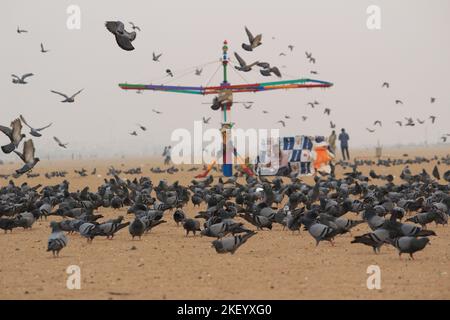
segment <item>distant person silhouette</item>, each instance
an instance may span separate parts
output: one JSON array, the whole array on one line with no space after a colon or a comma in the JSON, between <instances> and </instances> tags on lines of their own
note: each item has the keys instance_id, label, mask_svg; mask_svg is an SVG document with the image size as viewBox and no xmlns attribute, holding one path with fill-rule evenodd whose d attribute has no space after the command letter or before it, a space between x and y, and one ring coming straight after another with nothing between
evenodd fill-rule
<instances>
[{"instance_id":1,"label":"distant person silhouette","mask_svg":"<svg viewBox=\"0 0 450 320\"><path fill-rule=\"evenodd\" d=\"M339 142L340 140L340 144L343 160L350 160L348 145L348 141L350 138L344 128L342 128L338 138Z\"/></svg>"}]
</instances>

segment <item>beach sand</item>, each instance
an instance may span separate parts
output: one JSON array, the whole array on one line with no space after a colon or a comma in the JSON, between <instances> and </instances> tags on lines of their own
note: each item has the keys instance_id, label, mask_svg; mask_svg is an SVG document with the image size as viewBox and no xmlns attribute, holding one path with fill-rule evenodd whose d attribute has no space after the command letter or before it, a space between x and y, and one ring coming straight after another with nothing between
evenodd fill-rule
<instances>
[{"instance_id":1,"label":"beach sand","mask_svg":"<svg viewBox=\"0 0 450 320\"><path fill-rule=\"evenodd\" d=\"M0 232L0 299L450 299L450 227L429 225L439 236L431 238L431 245L415 255L414 261L404 254L400 260L395 247L383 246L379 255L374 254L371 248L358 244L351 244L352 235L338 236L334 247L324 241L317 247L309 234L302 230L299 234L281 230L281 225L274 225L273 231L260 231L233 255L218 255L211 246L212 238L193 236L186 237L182 227L177 227L172 218L172 213L168 212L164 219L169 223L158 226L140 240L132 241L127 229L120 231L113 240L97 237L91 245L77 234L68 235L69 245L61 251L61 258L54 258L46 251L50 220L61 220L55 217L36 222L31 230L14 229L11 235ZM89 185L93 192L102 183L109 166L114 165L118 170L142 166L143 175L151 177L155 185L162 179L188 184L196 173L185 171L190 166L184 166L184 171L174 175L150 173L150 167L162 164L154 160L142 159L96 160L90 159L73 161L41 161L35 171L42 175L34 179L19 178L16 183L27 181L31 185L52 185L62 182L62 178L45 179L43 173L56 170L67 170L72 192ZM410 158L416 156L432 157L436 154L440 156L450 153L447 148L423 148L384 149L386 155L397 159L406 153ZM66 286L68 275L65 270L72 265L81 267L81 290L69 290ZM366 283L368 277L367 268L372 265L379 266L381 271L381 290L368 290ZM132 215L126 215L126 209L116 210L102 208L98 211L108 219L124 214L127 221L132 219ZM377 173L399 175L403 166L388 167L372 167ZM85 167L89 173L96 166L99 176L80 177L72 171ZM418 174L424 167L430 174L436 161L420 165L410 165L412 172ZM373 158L375 151L371 149L355 151L350 150L353 156ZM0 174L10 173L18 164L0 165ZM365 224L352 229L352 234L359 235L369 231ZM199 209L193 209L191 201L184 211L192 218ZM439 167L441 174L450 168L442 163ZM365 166L358 168L366 174L372 168ZM0 185L4 186L9 180L0 179ZM338 177L342 174L343 168L337 167ZM134 178L133 175L121 175L122 178ZM357 219L356 214L348 214L349 218ZM304 179L307 183L313 180L309 177Z\"/></svg>"}]
</instances>

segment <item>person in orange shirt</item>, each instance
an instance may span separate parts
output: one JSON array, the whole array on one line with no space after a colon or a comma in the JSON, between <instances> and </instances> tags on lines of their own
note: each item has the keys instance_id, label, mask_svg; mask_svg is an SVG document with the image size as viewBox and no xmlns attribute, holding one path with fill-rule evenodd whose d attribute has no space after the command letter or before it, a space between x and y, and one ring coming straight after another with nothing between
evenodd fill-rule
<instances>
[{"instance_id":1,"label":"person in orange shirt","mask_svg":"<svg viewBox=\"0 0 450 320\"><path fill-rule=\"evenodd\" d=\"M315 176L317 173L328 174L332 173L331 161L336 157L329 149L328 143L325 141L323 137L316 137L312 152L311 153L311 158L313 162L313 166L315 171L314 174Z\"/></svg>"}]
</instances>

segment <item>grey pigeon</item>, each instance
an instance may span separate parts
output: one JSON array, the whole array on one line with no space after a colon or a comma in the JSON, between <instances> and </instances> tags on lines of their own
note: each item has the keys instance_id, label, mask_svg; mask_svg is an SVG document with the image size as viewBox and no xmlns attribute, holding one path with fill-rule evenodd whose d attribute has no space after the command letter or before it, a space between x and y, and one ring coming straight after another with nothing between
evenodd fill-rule
<instances>
[{"instance_id":1,"label":"grey pigeon","mask_svg":"<svg viewBox=\"0 0 450 320\"><path fill-rule=\"evenodd\" d=\"M25 142L23 148L23 153L21 153L15 150L14 151L20 158L24 163L25 163L23 167L17 170L16 169L16 173L20 175L25 173L33 169L34 167L40 160L38 157L35 157L35 148L32 140L30 139L26 141Z\"/></svg>"},{"instance_id":2,"label":"grey pigeon","mask_svg":"<svg viewBox=\"0 0 450 320\"><path fill-rule=\"evenodd\" d=\"M391 240L391 244L395 247L397 248L400 258L402 253L407 253L410 255L411 259L414 259L413 253L423 250L429 242L429 239L425 237L423 238L419 238L407 236L404 237L402 237Z\"/></svg>"},{"instance_id":3,"label":"grey pigeon","mask_svg":"<svg viewBox=\"0 0 450 320\"><path fill-rule=\"evenodd\" d=\"M195 236L197 231L201 231L200 226L200 222L196 220L192 219L187 219L183 222L183 226L186 231L186 238L189 234L189 232L192 232L194 235Z\"/></svg>"},{"instance_id":4,"label":"grey pigeon","mask_svg":"<svg viewBox=\"0 0 450 320\"><path fill-rule=\"evenodd\" d=\"M13 79L12 80L13 83L18 84L25 84L29 83L25 81L25 79L34 75L33 73L26 73L20 77L14 74L12 74Z\"/></svg>"},{"instance_id":5,"label":"grey pigeon","mask_svg":"<svg viewBox=\"0 0 450 320\"><path fill-rule=\"evenodd\" d=\"M10 128L3 126L0 125L0 131L4 133L10 140L10 143L1 147L2 151L7 154L8 154L15 150L18 146L23 138L25 138L25 134L21 134L22 125L20 119L15 119L15 120L11 122Z\"/></svg>"},{"instance_id":6,"label":"grey pigeon","mask_svg":"<svg viewBox=\"0 0 450 320\"><path fill-rule=\"evenodd\" d=\"M129 22L129 23L134 31L135 30L141 31L140 27L136 25L132 22Z\"/></svg>"},{"instance_id":7,"label":"grey pigeon","mask_svg":"<svg viewBox=\"0 0 450 320\"><path fill-rule=\"evenodd\" d=\"M65 94L54 90L50 90L51 92L59 95L65 97L63 98L65 99L60 102L67 103L71 103L75 102L75 96L76 96L84 90L82 89L77 92L70 96L69 96Z\"/></svg>"},{"instance_id":8,"label":"grey pigeon","mask_svg":"<svg viewBox=\"0 0 450 320\"><path fill-rule=\"evenodd\" d=\"M159 59L162 55L162 53L158 54L154 54L156 53L154 52L153 51L152 56L153 61L158 62L159 62Z\"/></svg>"},{"instance_id":9,"label":"grey pigeon","mask_svg":"<svg viewBox=\"0 0 450 320\"><path fill-rule=\"evenodd\" d=\"M58 146L62 147L63 148L67 148L68 143L62 143L55 135L53 138L56 143L57 141Z\"/></svg>"},{"instance_id":10,"label":"grey pigeon","mask_svg":"<svg viewBox=\"0 0 450 320\"><path fill-rule=\"evenodd\" d=\"M135 40L136 36L136 32L127 32L125 29L124 24L120 21L107 21L105 24L106 28L114 35L117 43L120 48L127 51L131 51L135 49L132 43Z\"/></svg>"},{"instance_id":11,"label":"grey pigeon","mask_svg":"<svg viewBox=\"0 0 450 320\"><path fill-rule=\"evenodd\" d=\"M142 238L140 237L144 234L145 230L146 227L144 223L140 218L136 217L129 226L129 232L132 237L133 241L135 237L139 237L140 240Z\"/></svg>"},{"instance_id":12,"label":"grey pigeon","mask_svg":"<svg viewBox=\"0 0 450 320\"><path fill-rule=\"evenodd\" d=\"M211 245L215 248L216 252L221 254L224 253L229 253L234 254L239 247L246 242L249 238L253 236L258 233L252 231L243 235L237 235L230 237L226 237L219 240L214 240Z\"/></svg>"},{"instance_id":13,"label":"grey pigeon","mask_svg":"<svg viewBox=\"0 0 450 320\"><path fill-rule=\"evenodd\" d=\"M240 57L238 53L234 52L234 54L239 64L239 66L235 66L236 69L240 71L247 72L251 71L253 66L257 65L258 63L259 62L254 62L248 65L242 58L243 57Z\"/></svg>"},{"instance_id":14,"label":"grey pigeon","mask_svg":"<svg viewBox=\"0 0 450 320\"><path fill-rule=\"evenodd\" d=\"M338 233L337 229L334 229L323 224L318 223L306 217L303 217L299 220L303 223L307 229L309 233L316 241L316 246L318 246L320 242L321 241L325 240L331 242L332 245L334 245L333 239L337 234Z\"/></svg>"},{"instance_id":15,"label":"grey pigeon","mask_svg":"<svg viewBox=\"0 0 450 320\"><path fill-rule=\"evenodd\" d=\"M245 29L249 41L248 45L247 43L242 43L242 48L247 51L251 51L262 44L261 42L262 36L262 34L258 34L255 38L246 26Z\"/></svg>"},{"instance_id":16,"label":"grey pigeon","mask_svg":"<svg viewBox=\"0 0 450 320\"><path fill-rule=\"evenodd\" d=\"M390 236L390 232L389 231L385 229L380 228L371 233L367 233L360 236L355 236L354 240L350 242L353 243L360 243L372 247L375 253L379 253L380 251L381 246L385 243L386 243Z\"/></svg>"},{"instance_id":17,"label":"grey pigeon","mask_svg":"<svg viewBox=\"0 0 450 320\"><path fill-rule=\"evenodd\" d=\"M49 237L48 240L47 252L51 250L54 257L59 257L59 253L63 248L67 246L68 242L68 239L64 233L60 228L58 222L52 221L50 224L51 229L52 227L52 232Z\"/></svg>"},{"instance_id":18,"label":"grey pigeon","mask_svg":"<svg viewBox=\"0 0 450 320\"><path fill-rule=\"evenodd\" d=\"M42 53L46 53L50 51L45 49L44 48L43 43L40 44L41 52Z\"/></svg>"},{"instance_id":19,"label":"grey pigeon","mask_svg":"<svg viewBox=\"0 0 450 320\"><path fill-rule=\"evenodd\" d=\"M23 123L30 128L30 134L35 137L40 137L43 135L39 132L51 126L52 124L53 123L48 124L48 125L41 128L34 128L29 125L26 121L24 117L21 115L20 114L20 118Z\"/></svg>"}]
</instances>

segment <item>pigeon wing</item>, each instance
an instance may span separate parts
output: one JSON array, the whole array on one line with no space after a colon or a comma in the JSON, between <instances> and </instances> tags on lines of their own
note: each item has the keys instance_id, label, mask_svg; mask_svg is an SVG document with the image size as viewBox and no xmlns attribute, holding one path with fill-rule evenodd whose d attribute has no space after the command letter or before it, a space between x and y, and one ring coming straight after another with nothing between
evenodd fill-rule
<instances>
[{"instance_id":1,"label":"pigeon wing","mask_svg":"<svg viewBox=\"0 0 450 320\"><path fill-rule=\"evenodd\" d=\"M18 143L21 139L21 133L22 125L20 120L19 119L15 119L11 124L12 132L12 137L14 142Z\"/></svg>"},{"instance_id":2,"label":"pigeon wing","mask_svg":"<svg viewBox=\"0 0 450 320\"><path fill-rule=\"evenodd\" d=\"M23 123L30 128L33 128L26 122L25 118L21 115L20 114L20 118Z\"/></svg>"},{"instance_id":3,"label":"pigeon wing","mask_svg":"<svg viewBox=\"0 0 450 320\"><path fill-rule=\"evenodd\" d=\"M114 34L117 34L118 32L122 33L124 28L124 24L118 21L107 21L105 24L105 25L108 30L109 31ZM119 30L117 29L122 28ZM120 26L121 23L121 28Z\"/></svg>"},{"instance_id":4,"label":"pigeon wing","mask_svg":"<svg viewBox=\"0 0 450 320\"><path fill-rule=\"evenodd\" d=\"M120 48L127 51L131 51L135 49L131 43L130 39L122 35L116 35L116 41Z\"/></svg>"},{"instance_id":5,"label":"pigeon wing","mask_svg":"<svg viewBox=\"0 0 450 320\"><path fill-rule=\"evenodd\" d=\"M0 125L0 131L2 132L9 137L12 136L12 130L10 128L3 126Z\"/></svg>"},{"instance_id":6,"label":"pigeon wing","mask_svg":"<svg viewBox=\"0 0 450 320\"><path fill-rule=\"evenodd\" d=\"M245 30L248 37L250 43L252 43L254 40L254 38L252 34L248 28L246 27L245 26Z\"/></svg>"},{"instance_id":7,"label":"pigeon wing","mask_svg":"<svg viewBox=\"0 0 450 320\"><path fill-rule=\"evenodd\" d=\"M237 54L239 53L234 52L234 54L240 65L242 67L246 66L246 64L244 60Z\"/></svg>"},{"instance_id":8,"label":"pigeon wing","mask_svg":"<svg viewBox=\"0 0 450 320\"><path fill-rule=\"evenodd\" d=\"M22 76L21 80L25 80L26 78L35 75L32 73L28 73L23 75Z\"/></svg>"},{"instance_id":9,"label":"pigeon wing","mask_svg":"<svg viewBox=\"0 0 450 320\"><path fill-rule=\"evenodd\" d=\"M37 131L41 131L51 126L53 124L51 123L49 124L48 125L41 128L34 129Z\"/></svg>"},{"instance_id":10,"label":"pigeon wing","mask_svg":"<svg viewBox=\"0 0 450 320\"><path fill-rule=\"evenodd\" d=\"M67 100L69 98L66 94L52 90L50 90L51 92L62 96L66 98Z\"/></svg>"},{"instance_id":11,"label":"pigeon wing","mask_svg":"<svg viewBox=\"0 0 450 320\"><path fill-rule=\"evenodd\" d=\"M280 70L276 67L272 67L271 69L271 73L272 71L276 76L281 78L281 74Z\"/></svg>"},{"instance_id":12,"label":"pigeon wing","mask_svg":"<svg viewBox=\"0 0 450 320\"><path fill-rule=\"evenodd\" d=\"M24 142L23 157L26 163L30 163L33 162L35 153L35 148L32 140L30 139Z\"/></svg>"},{"instance_id":13,"label":"pigeon wing","mask_svg":"<svg viewBox=\"0 0 450 320\"><path fill-rule=\"evenodd\" d=\"M55 136L53 137L54 141L55 141L59 144L62 144L60 140Z\"/></svg>"},{"instance_id":14,"label":"pigeon wing","mask_svg":"<svg viewBox=\"0 0 450 320\"><path fill-rule=\"evenodd\" d=\"M71 98L73 98L84 90L85 89L82 89L80 90L71 96Z\"/></svg>"}]
</instances>

